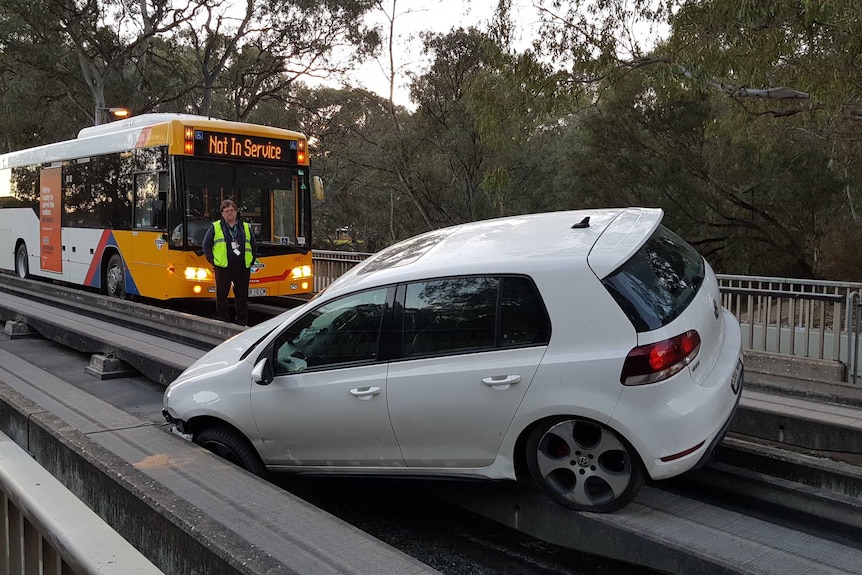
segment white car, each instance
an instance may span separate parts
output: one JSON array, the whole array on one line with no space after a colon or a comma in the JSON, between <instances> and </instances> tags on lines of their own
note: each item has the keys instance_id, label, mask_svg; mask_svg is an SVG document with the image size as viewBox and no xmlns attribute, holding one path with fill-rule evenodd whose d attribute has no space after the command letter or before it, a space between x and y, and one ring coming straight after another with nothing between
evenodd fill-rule
<instances>
[{"instance_id":1,"label":"white car","mask_svg":"<svg viewBox=\"0 0 862 575\"><path fill-rule=\"evenodd\" d=\"M723 436L738 403L742 382L741 337L737 319L721 306L718 282L708 263L693 248L661 224L661 209L630 208L571 211L526 215L464 224L423 234L390 247L361 262L310 302L239 334L209 352L169 385L164 396L164 414L178 433L258 475L274 471L316 474L370 474L513 479L530 477L552 499L574 509L604 512L618 509L633 499L647 477L657 480L678 475L702 463Z\"/></svg>"}]
</instances>

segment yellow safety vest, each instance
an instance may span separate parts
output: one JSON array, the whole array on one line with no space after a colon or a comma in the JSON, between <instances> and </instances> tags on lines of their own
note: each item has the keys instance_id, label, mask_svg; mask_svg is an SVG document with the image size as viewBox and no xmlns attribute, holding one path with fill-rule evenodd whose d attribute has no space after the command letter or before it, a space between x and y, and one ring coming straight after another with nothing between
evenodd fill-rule
<instances>
[{"instance_id":1,"label":"yellow safety vest","mask_svg":"<svg viewBox=\"0 0 862 575\"><path fill-rule=\"evenodd\" d=\"M213 250L213 262L215 266L224 268L228 266L228 259L227 246L221 224L221 220L213 222L214 229ZM250 238L251 230L248 222L242 222L245 234L245 267L250 268L253 258Z\"/></svg>"}]
</instances>

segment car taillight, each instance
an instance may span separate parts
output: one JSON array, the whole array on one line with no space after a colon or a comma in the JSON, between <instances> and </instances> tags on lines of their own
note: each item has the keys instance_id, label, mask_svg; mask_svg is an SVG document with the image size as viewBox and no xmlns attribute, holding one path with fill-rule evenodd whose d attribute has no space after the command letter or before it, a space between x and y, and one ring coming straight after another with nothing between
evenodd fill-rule
<instances>
[{"instance_id":1,"label":"car taillight","mask_svg":"<svg viewBox=\"0 0 862 575\"><path fill-rule=\"evenodd\" d=\"M690 330L682 334L666 340L634 348L628 355L625 361L621 376L621 383L625 385L640 385L654 383L668 378L680 371L694 359L699 351L701 340L696 330Z\"/></svg>"}]
</instances>

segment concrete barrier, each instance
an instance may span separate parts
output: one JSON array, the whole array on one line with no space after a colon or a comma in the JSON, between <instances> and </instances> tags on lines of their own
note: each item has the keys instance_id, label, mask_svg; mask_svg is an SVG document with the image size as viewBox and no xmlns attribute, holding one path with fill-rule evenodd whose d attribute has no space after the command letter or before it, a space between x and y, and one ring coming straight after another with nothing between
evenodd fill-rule
<instances>
[{"instance_id":1,"label":"concrete barrier","mask_svg":"<svg viewBox=\"0 0 862 575\"><path fill-rule=\"evenodd\" d=\"M10 374L10 380L0 376L0 431L7 434L38 463L161 570L171 574L220 575L224 574L347 575L378 575L382 574L439 575L434 569L270 483L146 421L140 420L98 399L66 388L70 385L45 373L41 384L31 384ZM56 415L45 408L51 404L58 410Z\"/></svg>"},{"instance_id":2,"label":"concrete barrier","mask_svg":"<svg viewBox=\"0 0 862 575\"><path fill-rule=\"evenodd\" d=\"M209 520L206 515L154 482L147 476L6 385L0 382L0 430L31 455L33 459L165 573L225 574L283 572L283 568L221 525ZM241 547L242 553L231 553Z\"/></svg>"},{"instance_id":3,"label":"concrete barrier","mask_svg":"<svg viewBox=\"0 0 862 575\"><path fill-rule=\"evenodd\" d=\"M746 371L816 382L821 382L837 383L845 381L846 373L846 365L840 361L809 358L767 352L746 350L744 354L744 360Z\"/></svg>"},{"instance_id":4,"label":"concrete barrier","mask_svg":"<svg viewBox=\"0 0 862 575\"><path fill-rule=\"evenodd\" d=\"M162 572L60 483L5 434L0 433L0 491L5 497L5 505L0 514L7 518L0 525L0 573L61 573L113 575L158 575Z\"/></svg>"}]
</instances>

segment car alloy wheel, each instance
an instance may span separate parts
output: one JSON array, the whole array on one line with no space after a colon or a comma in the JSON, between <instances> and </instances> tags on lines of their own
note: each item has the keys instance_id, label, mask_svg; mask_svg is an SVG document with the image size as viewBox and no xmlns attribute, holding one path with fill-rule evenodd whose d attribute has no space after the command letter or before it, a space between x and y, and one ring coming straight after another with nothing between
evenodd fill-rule
<instances>
[{"instance_id":1,"label":"car alloy wheel","mask_svg":"<svg viewBox=\"0 0 862 575\"><path fill-rule=\"evenodd\" d=\"M644 472L638 456L625 440L608 427L588 420L568 418L562 420L558 418L541 423L530 434L526 447L527 462L532 478L543 491L560 504L577 510L606 512L619 509L632 500L644 483Z\"/></svg>"}]
</instances>

